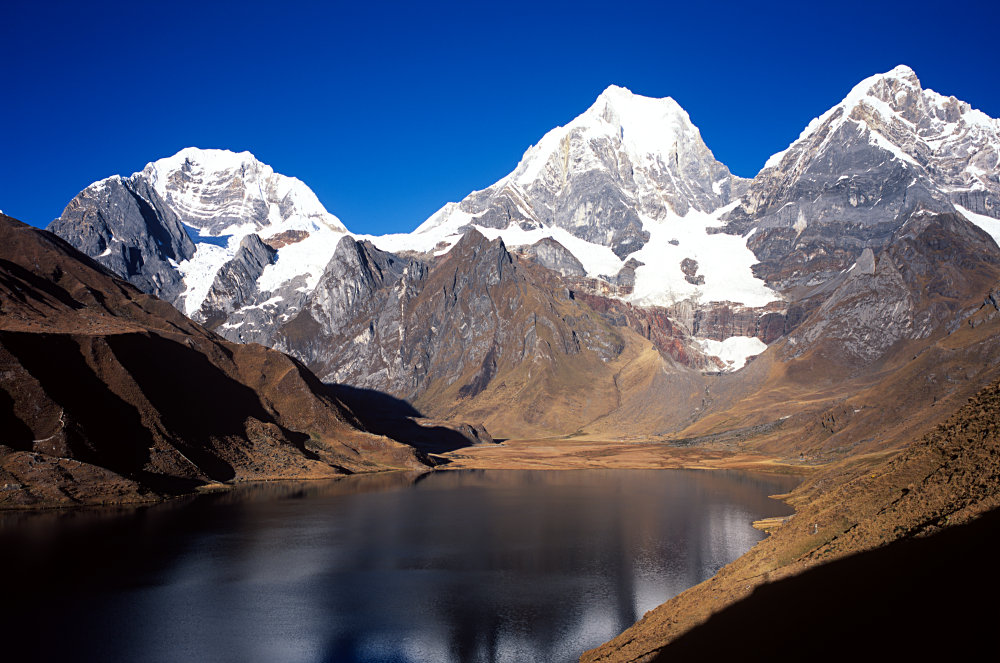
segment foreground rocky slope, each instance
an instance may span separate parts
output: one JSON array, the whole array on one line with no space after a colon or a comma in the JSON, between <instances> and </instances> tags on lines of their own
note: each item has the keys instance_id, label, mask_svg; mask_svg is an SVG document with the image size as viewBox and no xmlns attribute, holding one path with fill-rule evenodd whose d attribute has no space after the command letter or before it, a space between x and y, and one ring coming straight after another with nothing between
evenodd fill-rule
<instances>
[{"instance_id":1,"label":"foreground rocky slope","mask_svg":"<svg viewBox=\"0 0 1000 663\"><path fill-rule=\"evenodd\" d=\"M708 621L703 632L691 632L689 643L681 635L732 603L746 600L746 609L736 603L731 614L748 616L754 608L776 607L773 597L786 590L769 584L827 563L903 540L924 540L928 542L902 549L939 569L942 545L960 545L963 551L981 553L984 541L957 529L971 523L980 536L986 532L975 521L985 514L994 531L1000 500L1000 381L981 390L946 421L893 457L861 456L823 470L788 497L798 512L740 559L720 571L716 576L647 613L640 622L611 642L582 656L581 661L630 661L665 660L687 660L719 653L741 630L727 613ZM823 602L835 602L847 612L837 617L837 625L815 620L801 624L805 633L790 633L791 643L820 642L841 624L853 624L851 613L871 614L876 621L846 635L854 643L877 646L872 651L911 651L913 645L891 629L892 624L955 624L956 605L932 603L927 596L914 596L919 613L909 618L891 614L892 596L870 596L876 607L864 606L833 592L809 596L808 589L853 587L858 601L869 595L861 578L877 582L884 571L893 583L890 566L903 562L901 548L889 548L882 555L824 568L821 574L805 577L794 589L795 611L818 619L829 611ZM952 586L953 592L940 591L940 595L971 599L984 587L955 584L990 581L989 587L997 587L997 575L987 561L983 570L970 576L953 569L941 576L899 579L900 588L922 582ZM982 642L978 636L954 634L944 643L949 651L969 651L968 643ZM779 637L790 624L770 620L768 632L756 634L762 637ZM969 624L984 616L981 602L963 622ZM778 659L813 655L807 652L779 650ZM938 545L923 537L955 534ZM738 642L757 661L752 643ZM707 650L692 650L694 644L706 645ZM676 656L670 642L678 640ZM768 649L768 661L776 653ZM930 588L930 598L939 591Z\"/></svg>"},{"instance_id":2,"label":"foreground rocky slope","mask_svg":"<svg viewBox=\"0 0 1000 663\"><path fill-rule=\"evenodd\" d=\"M238 345L221 339L178 313L173 307L120 280L58 238L4 216L0 220L0 476L2 507L144 500L215 482L296 477L322 477L400 467L424 467L413 449L361 429L353 414L298 361L258 345Z\"/></svg>"}]
</instances>

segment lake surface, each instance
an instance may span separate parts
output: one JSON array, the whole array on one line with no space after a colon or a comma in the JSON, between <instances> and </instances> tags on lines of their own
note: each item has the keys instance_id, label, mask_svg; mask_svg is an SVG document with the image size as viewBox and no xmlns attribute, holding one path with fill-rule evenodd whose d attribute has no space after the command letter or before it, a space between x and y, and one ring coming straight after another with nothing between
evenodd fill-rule
<instances>
[{"instance_id":1,"label":"lake surface","mask_svg":"<svg viewBox=\"0 0 1000 663\"><path fill-rule=\"evenodd\" d=\"M265 484L138 509L0 515L0 568L4 574L0 628L6 643L26 648L16 660L179 661L575 661L582 652L617 635L653 607L711 575L763 537L749 525L756 518L791 513L789 507L766 496L791 490L797 479L741 473L670 470L587 470L583 471L459 471L355 477L329 482Z\"/></svg>"}]
</instances>

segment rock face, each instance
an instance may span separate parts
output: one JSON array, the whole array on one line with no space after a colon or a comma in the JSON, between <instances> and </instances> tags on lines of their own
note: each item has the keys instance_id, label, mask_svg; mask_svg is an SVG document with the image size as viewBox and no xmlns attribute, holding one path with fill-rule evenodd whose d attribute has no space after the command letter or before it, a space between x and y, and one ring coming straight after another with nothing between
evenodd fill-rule
<instances>
[{"instance_id":1,"label":"rock face","mask_svg":"<svg viewBox=\"0 0 1000 663\"><path fill-rule=\"evenodd\" d=\"M426 366L401 353L411 334L406 317L426 278L428 268L421 262L402 259L377 249L368 242L358 242L350 237L343 237L314 291L303 302L302 311L278 328L277 346L302 358L326 380L345 382L357 387L376 389L402 397L412 397L419 374Z\"/></svg>"},{"instance_id":2,"label":"rock face","mask_svg":"<svg viewBox=\"0 0 1000 663\"><path fill-rule=\"evenodd\" d=\"M789 335L786 351L793 358L819 345L845 360L871 361L880 357L899 340L926 339L939 330L953 331L974 312L967 305L981 294L985 284L995 282L1000 276L1000 257L992 238L955 213L939 214L926 208L913 212L877 258L871 249L865 249L855 264L839 280L839 284L816 311Z\"/></svg>"},{"instance_id":3,"label":"rock face","mask_svg":"<svg viewBox=\"0 0 1000 663\"><path fill-rule=\"evenodd\" d=\"M228 342L181 315L170 305L135 289L55 236L0 215L0 459L0 506L18 506L140 500L190 490L207 482L322 476L424 465L412 449L362 430L353 414L297 360L258 345L240 345Z\"/></svg>"},{"instance_id":4,"label":"rock face","mask_svg":"<svg viewBox=\"0 0 1000 663\"><path fill-rule=\"evenodd\" d=\"M578 259L560 243L549 237L545 237L537 242L522 249L521 254L537 262L540 265L565 277L581 277L586 275L586 271Z\"/></svg>"},{"instance_id":5,"label":"rock face","mask_svg":"<svg viewBox=\"0 0 1000 663\"><path fill-rule=\"evenodd\" d=\"M706 367L710 365L691 347L690 336L672 320L667 310L655 307L637 307L617 299L581 292L573 292L573 297L601 314L611 325L629 329L652 342L655 347L680 365L692 367Z\"/></svg>"},{"instance_id":6,"label":"rock face","mask_svg":"<svg viewBox=\"0 0 1000 663\"><path fill-rule=\"evenodd\" d=\"M228 320L232 312L250 303L259 292L256 284L266 266L274 263L277 251L269 245L263 243L257 234L250 234L243 238L233 259L224 264L216 274L212 285L198 312L192 318L205 323L208 328L214 328Z\"/></svg>"},{"instance_id":7,"label":"rock face","mask_svg":"<svg viewBox=\"0 0 1000 663\"><path fill-rule=\"evenodd\" d=\"M621 340L588 317L591 312L566 299L561 305L516 263L500 240L489 241L475 231L469 233L438 263L431 266L419 261L402 259L350 238L342 239L324 275L298 315L280 328L278 346L302 358L325 379L383 391L419 403L429 391L451 391L459 399L472 399L484 391L501 371L534 361L557 362L586 350L610 360L621 350ZM575 316L564 315L559 308L574 308Z\"/></svg>"},{"instance_id":8,"label":"rock face","mask_svg":"<svg viewBox=\"0 0 1000 663\"><path fill-rule=\"evenodd\" d=\"M61 217L48 227L54 233L69 240L78 249L142 290L172 302L181 297L184 288L182 276L174 265L192 257L196 249L177 216L145 180L111 177L92 185L79 194L68 204Z\"/></svg>"},{"instance_id":9,"label":"rock face","mask_svg":"<svg viewBox=\"0 0 1000 663\"><path fill-rule=\"evenodd\" d=\"M852 265L867 247L877 252L887 245L912 211L919 208L943 212L954 211L956 203L976 213L1000 217L1000 178L997 166L1000 155L1000 123L959 101L922 88L912 69L897 66L893 71L864 80L839 104L814 120L788 149L772 157L751 184L738 206L727 215L727 232L743 234L756 229L748 244L760 261L753 271L774 287L787 293L796 287L821 284Z\"/></svg>"}]
</instances>

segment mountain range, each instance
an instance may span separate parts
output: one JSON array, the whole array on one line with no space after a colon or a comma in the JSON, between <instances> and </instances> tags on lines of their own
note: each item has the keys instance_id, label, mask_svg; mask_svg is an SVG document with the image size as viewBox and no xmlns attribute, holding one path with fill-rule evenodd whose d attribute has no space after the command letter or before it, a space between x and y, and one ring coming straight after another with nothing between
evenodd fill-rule
<instances>
[{"instance_id":1,"label":"mountain range","mask_svg":"<svg viewBox=\"0 0 1000 663\"><path fill-rule=\"evenodd\" d=\"M586 661L648 660L711 613L739 600L781 603L752 589L844 555L934 533L996 509L996 406L1000 363L1000 122L956 99L923 88L912 69L902 66L862 81L749 180L735 176L712 154L686 112L672 98L651 99L612 85L583 114L542 136L505 178L439 210L410 233L378 236L352 234L300 180L279 174L247 152L186 148L129 176L109 176L78 193L45 232L0 216L0 507L150 500L244 480L327 476L454 463L454 450L493 441L608 441L666 449L698 448L721 456L766 458L770 468L810 474L791 497L800 515L713 579L658 608L621 637L584 655ZM709 627L690 636L720 640Z\"/></svg>"},{"instance_id":2,"label":"mountain range","mask_svg":"<svg viewBox=\"0 0 1000 663\"><path fill-rule=\"evenodd\" d=\"M375 236L352 235L300 180L280 175L248 154L187 148L128 177L113 176L85 188L49 228L93 259L232 341L261 343L299 358L323 380L391 394L436 417L481 419L499 437L605 434L627 420L627 435L684 437L720 431L714 413L739 408L743 419L762 385L816 356L835 362L831 375L868 380L872 365L903 344L929 342L939 330L952 331L980 304L996 281L1000 219L1000 123L958 100L922 88L912 69L902 66L862 81L836 106L814 119L787 149L773 156L752 181L737 177L715 159L685 111L674 100L646 98L612 85L580 116L542 136L506 178L441 209L409 234ZM857 383L834 397L812 401L809 413L856 392ZM756 357L757 368L739 370Z\"/></svg>"}]
</instances>

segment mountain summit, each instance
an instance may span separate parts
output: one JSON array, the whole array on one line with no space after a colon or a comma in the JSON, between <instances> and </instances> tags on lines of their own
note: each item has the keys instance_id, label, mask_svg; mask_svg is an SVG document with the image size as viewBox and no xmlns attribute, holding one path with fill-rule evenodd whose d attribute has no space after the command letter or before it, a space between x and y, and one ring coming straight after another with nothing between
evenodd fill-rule
<instances>
[{"instance_id":1,"label":"mountain summit","mask_svg":"<svg viewBox=\"0 0 1000 663\"><path fill-rule=\"evenodd\" d=\"M728 231L742 235L757 230L748 245L761 263L754 271L777 290L817 285L850 267L866 247L876 251L885 246L915 208L921 207L942 212L960 211L966 218L1000 237L991 227L1000 213L1000 123L962 101L924 89L910 67L901 66L862 81L838 104L810 122L795 142L769 159L736 208L727 215Z\"/></svg>"},{"instance_id":2,"label":"mountain summit","mask_svg":"<svg viewBox=\"0 0 1000 663\"><path fill-rule=\"evenodd\" d=\"M525 153L515 170L488 189L472 193L458 205L447 205L418 228L413 235L437 236L441 229L455 230L465 224L502 230L513 226L523 230L560 229L591 244L608 247L620 260L643 247L650 237L645 222L665 220L669 215L685 216L690 209L709 213L727 204L743 182L715 159L685 111L671 98L656 99L637 95L622 87L612 86L606 89L588 110L564 126L553 129Z\"/></svg>"}]
</instances>

